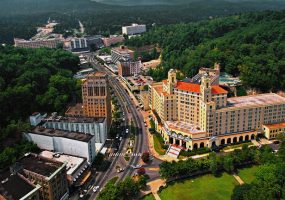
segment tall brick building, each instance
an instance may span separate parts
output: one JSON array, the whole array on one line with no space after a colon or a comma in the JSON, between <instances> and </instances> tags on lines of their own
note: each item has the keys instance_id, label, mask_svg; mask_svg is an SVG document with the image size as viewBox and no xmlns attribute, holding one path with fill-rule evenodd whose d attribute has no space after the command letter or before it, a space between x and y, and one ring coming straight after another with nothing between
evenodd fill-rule
<instances>
[{"instance_id":1,"label":"tall brick building","mask_svg":"<svg viewBox=\"0 0 285 200\"><path fill-rule=\"evenodd\" d=\"M89 117L106 117L107 119L107 126L110 127L111 121L111 99L109 91L109 86L107 74L101 72L97 72L95 73L89 74L82 84L82 92L83 106L83 110L84 116Z\"/></svg>"}]
</instances>

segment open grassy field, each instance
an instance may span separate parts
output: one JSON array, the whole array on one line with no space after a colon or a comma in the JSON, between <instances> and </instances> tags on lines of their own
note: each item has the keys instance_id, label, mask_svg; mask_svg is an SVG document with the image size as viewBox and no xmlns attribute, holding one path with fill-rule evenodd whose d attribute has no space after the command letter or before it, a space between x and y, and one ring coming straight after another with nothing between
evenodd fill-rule
<instances>
[{"instance_id":1,"label":"open grassy field","mask_svg":"<svg viewBox=\"0 0 285 200\"><path fill-rule=\"evenodd\" d=\"M159 195L162 200L190 200L210 200L214 199L221 200L229 200L231 196L232 192L234 188L238 184L232 175L226 174L228 173L224 173L219 177L214 177L213 175L209 174L197 177L192 179L188 179L181 181L176 182L164 189Z\"/></svg>"},{"instance_id":2,"label":"open grassy field","mask_svg":"<svg viewBox=\"0 0 285 200\"><path fill-rule=\"evenodd\" d=\"M246 183L251 183L255 178L255 174L259 168L259 166L251 166L249 167L248 167L238 170L238 174L242 180Z\"/></svg>"}]
</instances>

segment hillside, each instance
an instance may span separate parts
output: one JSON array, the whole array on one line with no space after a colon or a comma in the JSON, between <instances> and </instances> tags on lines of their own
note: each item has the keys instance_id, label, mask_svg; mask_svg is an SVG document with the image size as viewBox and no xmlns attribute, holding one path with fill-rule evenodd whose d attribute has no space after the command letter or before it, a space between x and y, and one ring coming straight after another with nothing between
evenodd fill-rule
<instances>
[{"instance_id":1,"label":"hillside","mask_svg":"<svg viewBox=\"0 0 285 200\"><path fill-rule=\"evenodd\" d=\"M58 21L60 24L56 31L60 33L66 33L67 30L71 30L78 27L78 19L84 24L87 34L101 34L105 35L121 33L121 26L136 22L137 23L146 23L149 29L154 22L157 25L181 23L185 23L224 16L227 16L238 13L265 10L276 10L285 9L285 1L278 0L274 1L264 0L260 3L255 0L237 2L233 2L222 0L180 0L176 1L172 0L155 0L157 1L147 0L138 1L130 0L103 0L102 3L86 0L0 0L0 43L6 43L13 44L13 38L16 37L28 39L36 33L36 27L45 23L49 17ZM110 1L118 3L115 5L110 5L102 4ZM152 5L148 4L152 1Z\"/></svg>"},{"instance_id":2,"label":"hillside","mask_svg":"<svg viewBox=\"0 0 285 200\"><path fill-rule=\"evenodd\" d=\"M191 4L199 2L204 2L206 1L196 0L91 0L93 1L105 4L114 5L134 6L143 5L176 5ZM282 3L282 0L224 0L222 1L218 1L221 3L228 3L226 2L235 3L262 3L260 4L269 3L274 4L278 3ZM208 2L208 3L213 2L213 0L209 1Z\"/></svg>"},{"instance_id":3,"label":"hillside","mask_svg":"<svg viewBox=\"0 0 285 200\"><path fill-rule=\"evenodd\" d=\"M246 14L204 21L196 23L162 26L151 31L140 38L136 38L126 41L126 44L132 46L139 46L151 44L158 44L163 50L162 56L163 60L162 67L154 71L150 71L150 75L154 76L155 80L160 80L166 76L167 72L170 68L175 68L179 69L187 76L193 76L201 66L212 67L216 61L221 64L222 70L227 72L235 76L240 76L245 86L262 91L270 91L285 90L285 84L285 11L275 12L268 11L259 13Z\"/></svg>"}]
</instances>

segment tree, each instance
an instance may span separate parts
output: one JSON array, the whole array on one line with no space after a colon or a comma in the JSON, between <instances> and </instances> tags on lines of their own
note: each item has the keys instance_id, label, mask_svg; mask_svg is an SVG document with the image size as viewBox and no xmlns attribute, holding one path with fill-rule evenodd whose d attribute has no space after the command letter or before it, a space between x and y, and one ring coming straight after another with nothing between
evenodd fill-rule
<instances>
[{"instance_id":1,"label":"tree","mask_svg":"<svg viewBox=\"0 0 285 200\"><path fill-rule=\"evenodd\" d=\"M141 157L141 159L142 159L144 163L146 163L150 161L150 156L149 152L144 152Z\"/></svg>"},{"instance_id":2,"label":"tree","mask_svg":"<svg viewBox=\"0 0 285 200\"><path fill-rule=\"evenodd\" d=\"M147 181L147 176L146 175L142 175L141 177L140 175L138 182L140 189L142 189L146 187Z\"/></svg>"},{"instance_id":3,"label":"tree","mask_svg":"<svg viewBox=\"0 0 285 200\"><path fill-rule=\"evenodd\" d=\"M233 158L230 156L225 156L223 162L223 166L224 170L228 172L228 173L232 173L234 169L234 167Z\"/></svg>"},{"instance_id":4,"label":"tree","mask_svg":"<svg viewBox=\"0 0 285 200\"><path fill-rule=\"evenodd\" d=\"M245 194L249 192L252 188L253 187L249 184L242 184L244 185L239 185L234 188L233 193L231 196L231 200L244 200L245 198Z\"/></svg>"},{"instance_id":5,"label":"tree","mask_svg":"<svg viewBox=\"0 0 285 200\"><path fill-rule=\"evenodd\" d=\"M281 161L285 162L285 138L284 133L280 133L278 138L279 138L281 142L280 145L278 153L278 156Z\"/></svg>"},{"instance_id":6,"label":"tree","mask_svg":"<svg viewBox=\"0 0 285 200\"><path fill-rule=\"evenodd\" d=\"M138 175L144 175L146 172L145 168L139 168L137 171Z\"/></svg>"},{"instance_id":7,"label":"tree","mask_svg":"<svg viewBox=\"0 0 285 200\"><path fill-rule=\"evenodd\" d=\"M219 167L218 169L218 164L216 156L216 153L212 152L212 154L211 152L209 156L210 164L210 171L213 173L211 174L217 175L218 173Z\"/></svg>"},{"instance_id":8,"label":"tree","mask_svg":"<svg viewBox=\"0 0 285 200\"><path fill-rule=\"evenodd\" d=\"M119 183L117 187L119 192L118 193L119 197L123 197L121 198L125 200L130 200L135 198L138 195L139 191L139 184L129 177L127 177L124 181Z\"/></svg>"}]
</instances>

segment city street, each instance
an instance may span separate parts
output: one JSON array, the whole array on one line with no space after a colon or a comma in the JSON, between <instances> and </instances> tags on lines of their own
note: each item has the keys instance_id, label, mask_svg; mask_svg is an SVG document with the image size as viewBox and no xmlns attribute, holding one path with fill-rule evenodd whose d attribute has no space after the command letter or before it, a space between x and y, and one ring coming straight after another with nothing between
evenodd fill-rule
<instances>
[{"instance_id":1,"label":"city street","mask_svg":"<svg viewBox=\"0 0 285 200\"><path fill-rule=\"evenodd\" d=\"M144 119L141 113L136 108L136 104L130 97L128 93L121 84L122 84L113 73L104 67L103 67L88 53L90 63L96 70L106 72L109 76L109 82L114 91L114 95L118 98L119 105L121 105L121 109L126 114L124 115L126 128L131 129L131 122L133 122L134 128L135 142L132 154L131 154L129 162L125 160L124 156L126 152L129 139L128 135L122 139L120 146L117 152L114 154L113 149L109 155L109 159L111 162L111 164L107 171L101 172L96 176L94 186L99 186L101 190L110 178L117 176L119 177L118 181L122 181L128 176L132 176L135 172L132 166L141 165L145 168L147 173L151 179L155 179L159 176L158 171L158 166L162 162L154 158L151 164L145 165L141 160L140 155L144 152L149 151L148 142L147 131L144 125ZM99 192L95 193L91 189L88 194L91 195L89 199L95 199ZM116 166L120 166L120 167L125 169L123 172L119 173L116 170Z\"/></svg>"}]
</instances>

